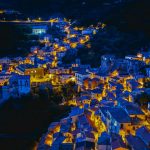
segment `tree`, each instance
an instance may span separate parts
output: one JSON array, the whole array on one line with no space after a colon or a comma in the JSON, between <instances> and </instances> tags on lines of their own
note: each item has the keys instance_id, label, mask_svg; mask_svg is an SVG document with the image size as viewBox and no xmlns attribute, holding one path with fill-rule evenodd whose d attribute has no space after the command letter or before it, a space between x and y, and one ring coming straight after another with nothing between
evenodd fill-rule
<instances>
[{"instance_id":1,"label":"tree","mask_svg":"<svg viewBox=\"0 0 150 150\"><path fill-rule=\"evenodd\" d=\"M149 105L148 104L149 101L150 103L150 94L148 94L145 92L143 93L142 94L137 96L135 100L135 102L139 104L141 106Z\"/></svg>"},{"instance_id":2,"label":"tree","mask_svg":"<svg viewBox=\"0 0 150 150\"><path fill-rule=\"evenodd\" d=\"M78 95L77 94L77 91L75 87L75 83L74 82L70 82L68 83L63 85L62 88L62 95L63 99L67 102L68 100L72 100L74 96Z\"/></svg>"}]
</instances>

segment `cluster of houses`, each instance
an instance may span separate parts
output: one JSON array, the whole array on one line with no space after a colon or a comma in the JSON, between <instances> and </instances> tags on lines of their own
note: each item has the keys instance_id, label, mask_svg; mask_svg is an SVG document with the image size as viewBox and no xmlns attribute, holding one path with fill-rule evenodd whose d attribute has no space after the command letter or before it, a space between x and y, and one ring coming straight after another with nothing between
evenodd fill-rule
<instances>
[{"instance_id":1,"label":"cluster of houses","mask_svg":"<svg viewBox=\"0 0 150 150\"><path fill-rule=\"evenodd\" d=\"M101 66L98 68L91 68L90 65L81 65L79 58L74 65L73 63L71 69L74 74L76 83L78 86L78 92L80 92L80 96L70 100L71 110L68 116L60 120L61 121L51 123L46 134L44 134L41 138L38 149L63 150L125 150L150 150L150 97L146 97L145 103L141 104L138 103L142 97L143 94L150 95L150 88L146 87L145 84L150 81L149 71L150 59L150 52L141 52L134 56L127 56L123 59L119 59L112 55L105 55L101 57Z\"/></svg>"},{"instance_id":2,"label":"cluster of houses","mask_svg":"<svg viewBox=\"0 0 150 150\"><path fill-rule=\"evenodd\" d=\"M81 27L73 27L71 22L64 19L53 19L50 24L51 28L56 28L61 34L60 38L56 37L52 34L47 34L49 26L47 25L39 25L33 26L32 30L34 34L39 36L39 40L43 47L38 46L32 47L27 57L8 58L8 57L0 59L0 103L4 102L11 97L17 97L29 93L34 86L38 86L51 84L55 86L72 81L76 83L78 92L80 93L80 96L74 98L67 103L72 106L71 111L68 116L62 119L58 122L51 123L46 134L43 135L38 146L39 150L47 149L54 150L96 150L126 150L130 149L137 150L150 150L150 98L149 100L150 90L146 84L146 83L150 82L150 52L141 52L136 55L130 56L132 55L127 56L123 59L118 58L113 55L103 55L101 58L101 66L98 68L92 68L89 64L85 65L81 64L80 59L76 59L75 63L69 64L63 64L62 59L68 51L73 55L77 52L78 48L85 46L89 47L89 42L97 31L104 28L104 24L100 23L96 26L91 26L87 28ZM142 95L146 95L144 100L141 103Z\"/></svg>"},{"instance_id":3,"label":"cluster of houses","mask_svg":"<svg viewBox=\"0 0 150 150\"><path fill-rule=\"evenodd\" d=\"M31 23L32 30L32 34L39 37L39 45L30 48L30 53L25 57L21 57L11 58L5 57L0 59L0 103L4 102L11 97L16 97L25 94L29 93L32 89L32 87L37 87L43 84L52 82L53 85L62 84L70 80L74 80L74 74L72 70L72 66L77 64L71 64L73 65L66 66L62 63L62 59L66 54L68 50L72 55L76 53L78 48L85 46L89 43L90 40L97 31L104 28L105 25L101 23L94 27L92 26L86 28L82 27L74 27L71 22L66 19L58 18L52 18L48 22L40 23L42 22L36 23ZM55 32L50 32L47 30L55 30ZM56 39L56 31L58 34Z\"/></svg>"}]
</instances>

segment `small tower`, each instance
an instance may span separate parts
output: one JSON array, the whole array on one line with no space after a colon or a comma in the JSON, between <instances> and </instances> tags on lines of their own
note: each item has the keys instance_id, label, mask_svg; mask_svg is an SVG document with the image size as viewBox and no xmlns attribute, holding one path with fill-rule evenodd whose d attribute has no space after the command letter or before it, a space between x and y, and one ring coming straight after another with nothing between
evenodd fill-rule
<instances>
[{"instance_id":1,"label":"small tower","mask_svg":"<svg viewBox=\"0 0 150 150\"><path fill-rule=\"evenodd\" d=\"M115 56L113 55L103 55L101 58L101 68L100 66L101 70L106 71L107 71L114 65L115 61Z\"/></svg>"}]
</instances>

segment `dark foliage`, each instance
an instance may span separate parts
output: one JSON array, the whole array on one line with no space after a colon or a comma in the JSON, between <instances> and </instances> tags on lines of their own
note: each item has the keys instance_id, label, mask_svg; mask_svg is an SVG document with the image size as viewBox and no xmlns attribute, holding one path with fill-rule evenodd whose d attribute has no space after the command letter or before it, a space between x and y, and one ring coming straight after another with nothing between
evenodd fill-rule
<instances>
[{"instance_id":1,"label":"dark foliage","mask_svg":"<svg viewBox=\"0 0 150 150\"><path fill-rule=\"evenodd\" d=\"M30 47L37 44L37 37L27 35L31 33L31 29L28 27L18 26L11 24L0 24L0 53L0 57L5 56L18 56L25 55L29 53ZM33 39L35 40L34 42L32 41Z\"/></svg>"},{"instance_id":2,"label":"dark foliage","mask_svg":"<svg viewBox=\"0 0 150 150\"><path fill-rule=\"evenodd\" d=\"M135 102L141 106L148 106L148 104L150 101L150 94L148 94L144 92L144 93L141 94L136 97Z\"/></svg>"},{"instance_id":3,"label":"dark foliage","mask_svg":"<svg viewBox=\"0 0 150 150\"><path fill-rule=\"evenodd\" d=\"M123 57L126 55L132 54L136 54L140 49L138 48L145 46L149 44L147 37L146 38L143 34L137 33L131 34L123 32L118 31L117 29L111 26L107 26L105 30L101 31L99 31L97 35L91 40L90 45L91 43L91 48L85 48L87 47L81 48L79 49L76 57L73 56L68 54L64 57L63 61L66 63L74 62L75 58L80 58L83 64L90 64L94 67L98 67L100 64L101 56L105 54L113 54L119 57Z\"/></svg>"},{"instance_id":4,"label":"dark foliage","mask_svg":"<svg viewBox=\"0 0 150 150\"><path fill-rule=\"evenodd\" d=\"M45 91L40 91L38 96L37 94L37 96L30 94L26 96L24 96L18 99L11 99L1 106L0 111L0 116L1 120L0 127L0 144L1 148L4 147L3 149L11 149L20 150L33 149L33 148L37 143L39 139L43 133L47 132L48 125L53 121L57 121L69 111L69 107L63 106L59 106L57 102L55 102L55 98L59 97L53 93L48 93L52 96L51 97L47 98L47 92ZM11 145L7 144L10 143Z\"/></svg>"}]
</instances>

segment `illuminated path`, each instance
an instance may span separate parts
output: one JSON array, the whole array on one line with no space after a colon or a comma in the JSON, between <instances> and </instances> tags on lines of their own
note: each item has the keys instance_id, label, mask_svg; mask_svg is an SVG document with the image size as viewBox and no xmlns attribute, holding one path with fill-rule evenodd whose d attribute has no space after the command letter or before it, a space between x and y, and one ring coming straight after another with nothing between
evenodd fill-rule
<instances>
[{"instance_id":1,"label":"illuminated path","mask_svg":"<svg viewBox=\"0 0 150 150\"><path fill-rule=\"evenodd\" d=\"M13 20L9 21L5 20L0 20L0 23L9 23L22 24L49 24L58 22L60 21L56 18L57 19L52 19L45 21L47 20L39 20L41 19L37 20L36 19L30 20Z\"/></svg>"}]
</instances>

